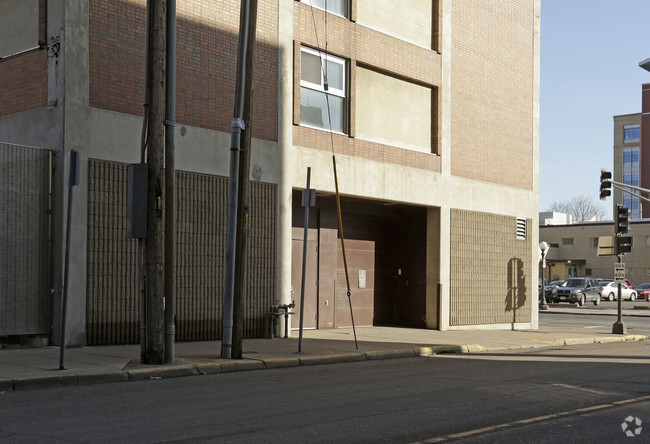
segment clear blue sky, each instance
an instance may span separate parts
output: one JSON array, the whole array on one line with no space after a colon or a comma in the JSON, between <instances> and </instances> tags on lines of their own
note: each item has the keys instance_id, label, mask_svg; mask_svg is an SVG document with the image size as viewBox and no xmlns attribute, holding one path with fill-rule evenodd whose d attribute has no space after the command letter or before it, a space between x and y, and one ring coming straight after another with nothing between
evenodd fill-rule
<instances>
[{"instance_id":1,"label":"clear blue sky","mask_svg":"<svg viewBox=\"0 0 650 444\"><path fill-rule=\"evenodd\" d=\"M637 63L650 57L650 0L541 0L541 74L540 127L540 211L545 211L554 202L568 200L575 195L586 195L607 210L607 219L612 217L612 197L603 202L598 199L600 168L613 169L613 116L641 112L641 84L650 82L650 73L639 67Z\"/></svg>"}]
</instances>

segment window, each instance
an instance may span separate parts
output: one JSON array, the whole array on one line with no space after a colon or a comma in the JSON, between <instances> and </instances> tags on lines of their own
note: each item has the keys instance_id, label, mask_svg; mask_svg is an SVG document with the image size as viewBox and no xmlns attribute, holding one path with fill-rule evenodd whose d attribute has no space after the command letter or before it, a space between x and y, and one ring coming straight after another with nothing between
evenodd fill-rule
<instances>
[{"instance_id":1,"label":"window","mask_svg":"<svg viewBox=\"0 0 650 444\"><path fill-rule=\"evenodd\" d=\"M645 239L645 244L646 248L650 248L650 236L646 236Z\"/></svg>"},{"instance_id":2,"label":"window","mask_svg":"<svg viewBox=\"0 0 650 444\"><path fill-rule=\"evenodd\" d=\"M342 133L347 132L347 102L346 97L347 65L345 60L320 52L306 48L301 48L300 115L300 125L324 129Z\"/></svg>"},{"instance_id":3,"label":"window","mask_svg":"<svg viewBox=\"0 0 650 444\"><path fill-rule=\"evenodd\" d=\"M623 159L623 165L622 169L623 183L635 186L639 186L640 182L639 175L639 147L631 147L627 148L624 148L622 153ZM628 193L623 193L623 205L630 209L630 218L641 218L641 207L639 198L635 197Z\"/></svg>"},{"instance_id":4,"label":"window","mask_svg":"<svg viewBox=\"0 0 650 444\"><path fill-rule=\"evenodd\" d=\"M590 248L598 248L598 237L591 237L590 240Z\"/></svg>"},{"instance_id":5,"label":"window","mask_svg":"<svg viewBox=\"0 0 650 444\"><path fill-rule=\"evenodd\" d=\"M592 274L592 269L590 268L586 268L585 271L585 275L587 276L591 276ZM596 281L594 284L591 284L595 286L598 285Z\"/></svg>"},{"instance_id":6,"label":"window","mask_svg":"<svg viewBox=\"0 0 650 444\"><path fill-rule=\"evenodd\" d=\"M562 245L573 245L574 243L574 238L562 238Z\"/></svg>"},{"instance_id":7,"label":"window","mask_svg":"<svg viewBox=\"0 0 650 444\"><path fill-rule=\"evenodd\" d=\"M349 0L301 0L301 2L306 4L326 11L335 14L345 17L349 17Z\"/></svg>"},{"instance_id":8,"label":"window","mask_svg":"<svg viewBox=\"0 0 650 444\"><path fill-rule=\"evenodd\" d=\"M625 143L638 142L640 139L640 124L634 124L632 125L624 125L623 130L623 142Z\"/></svg>"}]
</instances>

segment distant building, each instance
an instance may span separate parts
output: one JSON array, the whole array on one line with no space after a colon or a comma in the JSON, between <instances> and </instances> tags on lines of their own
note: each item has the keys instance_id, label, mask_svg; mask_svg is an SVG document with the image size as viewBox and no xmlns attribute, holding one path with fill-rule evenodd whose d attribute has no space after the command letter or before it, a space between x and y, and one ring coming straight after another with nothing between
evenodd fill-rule
<instances>
[{"instance_id":1,"label":"distant building","mask_svg":"<svg viewBox=\"0 0 650 444\"><path fill-rule=\"evenodd\" d=\"M540 241L546 241L550 246L547 256L547 268L545 272L545 278L551 280L564 279L574 276L588 276L612 279L614 272L614 264L618 259L614 256L598 256L598 237L603 236L614 236L614 223L610 221L589 222L563 225L540 225ZM629 234L633 239L632 252L623 256L623 261L626 265L626 277L635 285L650 281L650 231L650 220L645 219L631 221Z\"/></svg>"},{"instance_id":2,"label":"distant building","mask_svg":"<svg viewBox=\"0 0 650 444\"><path fill-rule=\"evenodd\" d=\"M539 214L540 226L553 225L569 225L573 223L573 215L551 211L547 212L540 212Z\"/></svg>"},{"instance_id":3,"label":"distant building","mask_svg":"<svg viewBox=\"0 0 650 444\"><path fill-rule=\"evenodd\" d=\"M614 128L613 161L614 169L613 180L619 182L639 187L650 188L650 141L643 145L641 122L642 122L642 113L614 116ZM615 187L612 194L613 205L621 203L631 211L630 218L637 219L644 217L650 217L650 205L645 212L643 203L640 199ZM647 167L644 167L643 159L647 158ZM644 145L649 152L643 152ZM644 85L644 97L646 93L645 87L650 85Z\"/></svg>"}]
</instances>

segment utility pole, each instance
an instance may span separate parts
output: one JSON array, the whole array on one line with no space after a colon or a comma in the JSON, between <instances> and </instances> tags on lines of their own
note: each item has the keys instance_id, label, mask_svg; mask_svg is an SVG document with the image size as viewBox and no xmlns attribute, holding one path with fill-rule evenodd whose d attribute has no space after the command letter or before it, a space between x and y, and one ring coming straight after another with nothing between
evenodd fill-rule
<instances>
[{"instance_id":1,"label":"utility pole","mask_svg":"<svg viewBox=\"0 0 650 444\"><path fill-rule=\"evenodd\" d=\"M164 345L165 363L173 363L175 359L175 307L176 303L175 292L175 223L174 219L175 207L175 174L174 143L174 131L176 115L175 86L176 38L176 0L168 0L167 10L166 35L166 75L166 105L165 132L165 190L164 223L165 228L164 243L164 291L165 303L164 307L165 341Z\"/></svg>"},{"instance_id":2,"label":"utility pole","mask_svg":"<svg viewBox=\"0 0 650 444\"><path fill-rule=\"evenodd\" d=\"M250 162L252 131L252 121L251 117L254 49L256 32L257 0L251 0L249 7L249 23L247 31L247 42L245 54L245 61L243 118L245 127L242 133L239 174L239 197L238 195L236 242L237 247L235 259L235 279L233 313L233 340L232 359L242 359L243 351L243 303L246 292L245 285L248 280L245 275L245 259L248 247L250 196ZM237 81L237 91L241 88L240 82ZM239 90L235 95L239 97Z\"/></svg>"},{"instance_id":3,"label":"utility pole","mask_svg":"<svg viewBox=\"0 0 650 444\"><path fill-rule=\"evenodd\" d=\"M164 235L163 202L164 196L165 100L166 78L166 20L167 0L157 0L149 2L149 50L149 81L150 89L148 130L147 134L148 186L146 254L146 278L147 346L145 360L147 364L162 364L164 360Z\"/></svg>"},{"instance_id":4,"label":"utility pole","mask_svg":"<svg viewBox=\"0 0 650 444\"><path fill-rule=\"evenodd\" d=\"M221 357L225 359L231 359L233 350L236 275L235 266L239 246L237 242L238 218L238 206L240 201L239 180L240 172L241 137L246 128L244 121L245 95L248 74L246 70L246 54L252 50L252 44L248 41L250 31L255 35L255 24L251 19L251 8L257 11L257 0L242 0L241 5L236 88L234 116L232 120L231 131L231 148L228 201L227 229L226 242L226 261L223 318L223 327Z\"/></svg>"}]
</instances>

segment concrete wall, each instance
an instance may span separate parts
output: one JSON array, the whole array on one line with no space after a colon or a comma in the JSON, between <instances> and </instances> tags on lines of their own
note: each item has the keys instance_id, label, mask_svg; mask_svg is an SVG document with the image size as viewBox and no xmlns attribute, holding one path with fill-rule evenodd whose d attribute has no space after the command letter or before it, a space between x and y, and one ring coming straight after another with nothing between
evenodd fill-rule
<instances>
[{"instance_id":1,"label":"concrete wall","mask_svg":"<svg viewBox=\"0 0 650 444\"><path fill-rule=\"evenodd\" d=\"M402 0L398 2L387 0L356 0L357 22L363 25L406 41L427 48L432 49L433 27L433 5L437 2L416 0Z\"/></svg>"},{"instance_id":2,"label":"concrete wall","mask_svg":"<svg viewBox=\"0 0 650 444\"><path fill-rule=\"evenodd\" d=\"M431 153L432 137L432 89L425 87L377 72L359 67L356 71L356 137L388 145L417 150L422 152Z\"/></svg>"}]
</instances>

